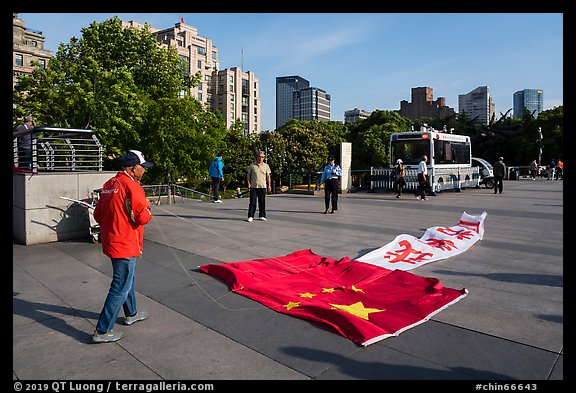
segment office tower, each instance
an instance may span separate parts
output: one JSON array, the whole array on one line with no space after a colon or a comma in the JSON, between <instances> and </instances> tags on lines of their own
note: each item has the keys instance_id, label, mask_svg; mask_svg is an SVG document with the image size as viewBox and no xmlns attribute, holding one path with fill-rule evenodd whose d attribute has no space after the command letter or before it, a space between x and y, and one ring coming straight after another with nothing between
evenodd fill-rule
<instances>
[{"instance_id":1,"label":"office tower","mask_svg":"<svg viewBox=\"0 0 576 393\"><path fill-rule=\"evenodd\" d=\"M344 123L352 123L357 122L361 120L366 119L370 116L371 112L356 108L353 108L355 109L345 111L344 118Z\"/></svg>"},{"instance_id":2,"label":"office tower","mask_svg":"<svg viewBox=\"0 0 576 393\"><path fill-rule=\"evenodd\" d=\"M411 89L411 94L412 102L408 103L406 100L402 100L400 104L400 110L397 112L402 116L412 120L415 120L421 117L436 117L445 118L455 114L455 110L447 106L446 105L446 101L444 97L439 97L435 102L433 99L433 89L429 87L417 87Z\"/></svg>"},{"instance_id":3,"label":"office tower","mask_svg":"<svg viewBox=\"0 0 576 393\"><path fill-rule=\"evenodd\" d=\"M492 119L495 113L495 106L490 95L488 86L480 86L468 93L458 96L459 109L459 113L464 113L471 119L477 118L479 124L488 125Z\"/></svg>"},{"instance_id":4,"label":"office tower","mask_svg":"<svg viewBox=\"0 0 576 393\"><path fill-rule=\"evenodd\" d=\"M535 119L543 110L543 90L539 89L526 89L519 91L515 92L513 96L513 118L522 118L525 110L529 111Z\"/></svg>"},{"instance_id":5,"label":"office tower","mask_svg":"<svg viewBox=\"0 0 576 393\"><path fill-rule=\"evenodd\" d=\"M299 76L285 76L276 78L276 129L279 128L295 116L293 114L294 100L294 92L309 87L309 81Z\"/></svg>"},{"instance_id":6,"label":"office tower","mask_svg":"<svg viewBox=\"0 0 576 393\"><path fill-rule=\"evenodd\" d=\"M19 76L31 75L33 71L37 66L41 69L45 68L52 56L52 52L44 49L45 38L42 32L30 28L26 28L24 21L20 19L16 13L13 13L13 87L16 86ZM39 63L36 67L32 65L33 60Z\"/></svg>"},{"instance_id":7,"label":"office tower","mask_svg":"<svg viewBox=\"0 0 576 393\"><path fill-rule=\"evenodd\" d=\"M227 129L231 127L238 118L243 122L245 135L253 133L258 133L261 131L260 122L260 116L261 110L259 94L259 81L251 71L243 72L241 68L237 67L213 72L211 91L212 89L212 103L211 108L213 111L218 110L222 113Z\"/></svg>"},{"instance_id":8,"label":"office tower","mask_svg":"<svg viewBox=\"0 0 576 393\"><path fill-rule=\"evenodd\" d=\"M293 92L293 117L298 120L307 120L330 121L330 103L331 97L324 90L314 87L309 87L303 89L297 90Z\"/></svg>"}]
</instances>

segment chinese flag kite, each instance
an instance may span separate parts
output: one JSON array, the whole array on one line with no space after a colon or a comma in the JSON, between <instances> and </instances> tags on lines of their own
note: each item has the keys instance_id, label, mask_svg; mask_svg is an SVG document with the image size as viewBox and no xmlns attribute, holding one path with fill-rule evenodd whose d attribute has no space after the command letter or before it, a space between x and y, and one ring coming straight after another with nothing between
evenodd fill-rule
<instances>
[{"instance_id":1,"label":"chinese flag kite","mask_svg":"<svg viewBox=\"0 0 576 393\"><path fill-rule=\"evenodd\" d=\"M408 329L424 322L443 309L465 297L468 291L444 287L438 279L418 276L405 270L396 269L392 270L372 263L362 262L345 257L339 260L314 254L311 250L299 250L284 256L228 263L201 265L200 270L221 280L235 292L261 303L278 312L328 325L336 332L358 344L366 346L391 336L395 336ZM467 231L472 227L468 223L473 216L468 216L464 226ZM477 238L465 237L475 242Z\"/></svg>"}]
</instances>

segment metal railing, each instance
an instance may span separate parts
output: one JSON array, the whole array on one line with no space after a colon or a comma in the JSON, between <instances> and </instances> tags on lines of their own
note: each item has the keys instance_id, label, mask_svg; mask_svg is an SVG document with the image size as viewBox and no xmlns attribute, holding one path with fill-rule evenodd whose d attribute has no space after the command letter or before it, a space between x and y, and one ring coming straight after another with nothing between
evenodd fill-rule
<instances>
[{"instance_id":1,"label":"metal railing","mask_svg":"<svg viewBox=\"0 0 576 393\"><path fill-rule=\"evenodd\" d=\"M459 190L463 188L478 187L479 177L479 167L471 167L469 168L446 169L440 168L429 168L429 179L428 183L431 188L431 192L436 192L448 190ZM393 168L376 168L372 167L371 172L370 181L372 190L387 190L389 191L394 189L394 181L392 175ZM417 169L405 168L404 173L405 185L403 190L412 191L416 191L419 187Z\"/></svg>"},{"instance_id":2,"label":"metal railing","mask_svg":"<svg viewBox=\"0 0 576 393\"><path fill-rule=\"evenodd\" d=\"M103 171L103 148L94 130L51 127L35 127L28 130L13 132L13 163L14 167L28 172L49 171ZM30 167L22 167L25 160L25 153L19 148L18 137L30 138L31 144L31 160Z\"/></svg>"},{"instance_id":3,"label":"metal railing","mask_svg":"<svg viewBox=\"0 0 576 393\"><path fill-rule=\"evenodd\" d=\"M142 185L148 198L153 201L158 205L162 203L169 204L175 204L178 196L178 202L184 202L187 200L208 200L212 197L208 194L176 184L156 184L154 185Z\"/></svg>"}]
</instances>

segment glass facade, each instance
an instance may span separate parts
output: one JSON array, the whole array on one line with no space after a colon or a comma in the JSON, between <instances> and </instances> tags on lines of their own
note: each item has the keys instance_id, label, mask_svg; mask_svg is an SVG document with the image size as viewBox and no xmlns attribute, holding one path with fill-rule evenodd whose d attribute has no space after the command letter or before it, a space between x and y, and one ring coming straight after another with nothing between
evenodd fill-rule
<instances>
[{"instance_id":1,"label":"glass facade","mask_svg":"<svg viewBox=\"0 0 576 393\"><path fill-rule=\"evenodd\" d=\"M309 81L299 76L285 76L276 78L276 129L280 128L284 124L294 117L293 109L294 103L294 92L300 90L310 87Z\"/></svg>"},{"instance_id":2,"label":"glass facade","mask_svg":"<svg viewBox=\"0 0 576 393\"><path fill-rule=\"evenodd\" d=\"M543 90L539 89L526 89L519 91L515 92L513 96L513 118L523 118L524 110L528 110L534 118L537 118L539 114L543 111Z\"/></svg>"}]
</instances>

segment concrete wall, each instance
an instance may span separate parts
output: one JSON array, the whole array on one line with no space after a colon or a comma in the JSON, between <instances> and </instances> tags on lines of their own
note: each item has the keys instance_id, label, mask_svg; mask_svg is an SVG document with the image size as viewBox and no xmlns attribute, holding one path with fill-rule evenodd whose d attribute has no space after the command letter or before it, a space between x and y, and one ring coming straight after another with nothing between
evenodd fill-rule
<instances>
[{"instance_id":1,"label":"concrete wall","mask_svg":"<svg viewBox=\"0 0 576 393\"><path fill-rule=\"evenodd\" d=\"M101 188L105 182L117 172L85 172L77 173L73 172L45 173L13 173L13 238L16 242L28 245L83 238L90 238L90 228L91 224L88 209L72 201L61 199L60 196L91 203L93 190Z\"/></svg>"}]
</instances>

